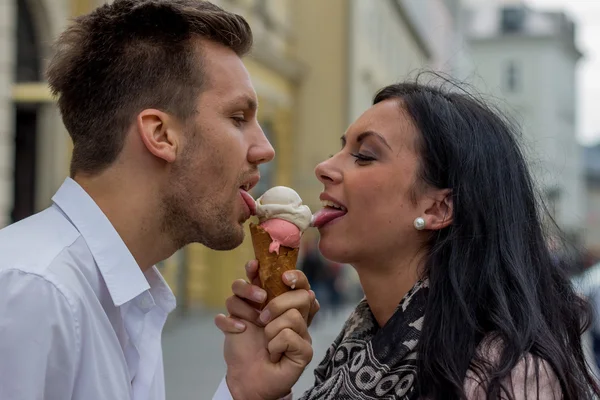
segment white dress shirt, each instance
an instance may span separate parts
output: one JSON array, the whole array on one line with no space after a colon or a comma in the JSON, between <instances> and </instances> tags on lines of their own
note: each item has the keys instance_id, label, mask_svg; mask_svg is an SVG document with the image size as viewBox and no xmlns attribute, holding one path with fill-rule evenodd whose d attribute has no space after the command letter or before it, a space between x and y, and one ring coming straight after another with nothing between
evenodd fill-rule
<instances>
[{"instance_id":1,"label":"white dress shirt","mask_svg":"<svg viewBox=\"0 0 600 400\"><path fill-rule=\"evenodd\" d=\"M93 200L74 180L68 178L53 198L53 205L40 213L0 230L0 400L165 400L161 335L167 316L175 308L175 297L156 267L143 272L110 222ZM231 400L227 385L221 385L216 400Z\"/></svg>"}]
</instances>

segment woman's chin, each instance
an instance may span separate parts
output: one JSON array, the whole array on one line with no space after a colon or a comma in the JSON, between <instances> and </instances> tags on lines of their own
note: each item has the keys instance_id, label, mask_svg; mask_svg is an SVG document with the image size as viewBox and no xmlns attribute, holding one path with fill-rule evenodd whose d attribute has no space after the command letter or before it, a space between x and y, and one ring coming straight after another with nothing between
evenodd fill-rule
<instances>
[{"instance_id":1,"label":"woman's chin","mask_svg":"<svg viewBox=\"0 0 600 400\"><path fill-rule=\"evenodd\" d=\"M321 253L327 260L338 263L345 264L350 263L351 256L351 252L350 248L347 243L336 241L337 243L331 240L326 237L325 238L321 237L319 244L319 249Z\"/></svg>"}]
</instances>

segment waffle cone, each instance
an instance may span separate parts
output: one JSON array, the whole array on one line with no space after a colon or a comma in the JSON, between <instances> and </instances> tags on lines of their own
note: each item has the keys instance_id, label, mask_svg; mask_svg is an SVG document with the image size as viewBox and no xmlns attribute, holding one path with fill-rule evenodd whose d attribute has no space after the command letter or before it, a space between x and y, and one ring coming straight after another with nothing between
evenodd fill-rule
<instances>
[{"instance_id":1,"label":"waffle cone","mask_svg":"<svg viewBox=\"0 0 600 400\"><path fill-rule=\"evenodd\" d=\"M255 224L251 223L250 228L255 255L259 263L259 276L262 288L267 292L267 299L264 305L277 296L291 290L282 280L282 276L285 271L296 269L296 265L299 249L280 246L279 250L279 254L269 252L269 247L272 241L270 235L261 227Z\"/></svg>"}]
</instances>

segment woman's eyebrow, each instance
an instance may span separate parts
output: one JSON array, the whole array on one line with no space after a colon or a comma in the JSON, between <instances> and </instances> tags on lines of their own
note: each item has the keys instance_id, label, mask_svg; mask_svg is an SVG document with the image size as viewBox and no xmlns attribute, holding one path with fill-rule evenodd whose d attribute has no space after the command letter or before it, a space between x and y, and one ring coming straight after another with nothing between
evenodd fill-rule
<instances>
[{"instance_id":1,"label":"woman's eyebrow","mask_svg":"<svg viewBox=\"0 0 600 400\"><path fill-rule=\"evenodd\" d=\"M373 137L391 150L393 149L391 147L382 135L374 131L366 131L360 134L359 134L356 141L360 144L361 143L367 138L369 137ZM344 135L340 138L341 142L343 148L346 144L347 140L345 135Z\"/></svg>"}]
</instances>

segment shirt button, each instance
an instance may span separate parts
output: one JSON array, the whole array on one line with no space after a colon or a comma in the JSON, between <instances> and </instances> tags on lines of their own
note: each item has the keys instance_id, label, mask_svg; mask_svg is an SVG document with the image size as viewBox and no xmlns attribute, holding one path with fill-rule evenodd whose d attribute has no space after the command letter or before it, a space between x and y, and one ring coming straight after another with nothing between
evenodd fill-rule
<instances>
[{"instance_id":1,"label":"shirt button","mask_svg":"<svg viewBox=\"0 0 600 400\"><path fill-rule=\"evenodd\" d=\"M140 299L139 304L140 308L145 312L147 312L153 307L153 303L152 299L148 296L144 296L144 297Z\"/></svg>"}]
</instances>

